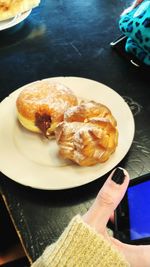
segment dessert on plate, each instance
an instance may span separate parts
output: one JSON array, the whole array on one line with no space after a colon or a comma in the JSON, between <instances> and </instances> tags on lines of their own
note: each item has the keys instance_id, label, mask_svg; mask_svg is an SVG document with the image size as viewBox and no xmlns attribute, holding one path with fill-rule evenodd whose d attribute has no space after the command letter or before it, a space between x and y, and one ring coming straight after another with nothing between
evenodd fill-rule
<instances>
[{"instance_id":1,"label":"dessert on plate","mask_svg":"<svg viewBox=\"0 0 150 267\"><path fill-rule=\"evenodd\" d=\"M64 115L64 121L59 124L55 131L56 140L58 144L59 148L59 153L61 157L72 160L81 166L89 166L104 162L108 160L110 156L115 150L117 146L118 142L118 135L117 124L116 120L109 109L104 105L97 103L93 101L87 101L89 102L84 102L79 105L67 109Z\"/></svg>"},{"instance_id":2,"label":"dessert on plate","mask_svg":"<svg viewBox=\"0 0 150 267\"><path fill-rule=\"evenodd\" d=\"M2 21L10 19L16 16L17 15L27 11L33 8L34 8L39 5L40 1L41 0L0 0L0 21Z\"/></svg>"},{"instance_id":3,"label":"dessert on plate","mask_svg":"<svg viewBox=\"0 0 150 267\"><path fill-rule=\"evenodd\" d=\"M27 85L23 87L21 92L17 98L16 102L17 112L18 119L23 126L27 129L31 131L39 133L43 133L46 137L54 134L55 129L60 122L64 120L64 112L70 107L78 104L77 98L74 94L71 89L60 83L56 82L52 82L47 79L38 81Z\"/></svg>"}]
</instances>

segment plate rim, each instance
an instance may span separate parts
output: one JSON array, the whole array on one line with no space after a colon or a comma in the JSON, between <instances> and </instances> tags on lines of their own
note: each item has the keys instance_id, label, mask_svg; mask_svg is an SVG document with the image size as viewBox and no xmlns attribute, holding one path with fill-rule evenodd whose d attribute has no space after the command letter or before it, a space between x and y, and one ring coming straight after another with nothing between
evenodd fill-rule
<instances>
[{"instance_id":1,"label":"plate rim","mask_svg":"<svg viewBox=\"0 0 150 267\"><path fill-rule=\"evenodd\" d=\"M100 178L100 177L104 175L113 169L125 156L128 152L132 144L134 136L135 130L135 123L133 115L129 106L125 101L121 95L116 92L116 91L104 84L98 81L82 77L66 76L62 76L58 77L54 77L43 79L44 80L50 79L53 80L64 79L83 80L81 81L85 80L86 82L90 82L98 84L100 86L104 87L120 97L124 102L125 105L129 112L131 117L130 118L132 121L132 137L129 144L125 154L124 155L124 156L117 161L114 166L107 170L106 172L99 176L92 179L93 180L86 181L75 185L57 187L53 186L49 187L51 186L46 187L36 186L29 184L24 183L21 181L19 181L13 177L7 176L8 171L1 170L2 173L12 180L22 185L31 187L32 188L46 190L61 190L68 189L81 186L89 183ZM0 104L7 100L8 98L10 99L18 90L18 92L30 84L37 82L38 81L35 81L28 83L13 91L8 97L4 98ZM82 168L84 167L79 167ZM92 167L87 167L90 168Z\"/></svg>"},{"instance_id":2,"label":"plate rim","mask_svg":"<svg viewBox=\"0 0 150 267\"><path fill-rule=\"evenodd\" d=\"M20 23L27 18L30 14L32 10L31 8L30 10L28 10L22 13L17 14L16 16L11 18L7 20L0 21L0 23L3 22L7 21L9 22L5 22L7 23L2 25L2 27L0 24L0 31L2 31L10 28L14 26L15 26ZM9 20L11 21L8 21Z\"/></svg>"}]
</instances>

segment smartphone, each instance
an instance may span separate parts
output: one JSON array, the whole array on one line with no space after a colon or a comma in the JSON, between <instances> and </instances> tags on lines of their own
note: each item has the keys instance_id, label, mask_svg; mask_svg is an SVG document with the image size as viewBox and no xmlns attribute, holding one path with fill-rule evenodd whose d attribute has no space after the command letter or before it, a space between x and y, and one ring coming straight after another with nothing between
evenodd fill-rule
<instances>
[{"instance_id":1,"label":"smartphone","mask_svg":"<svg viewBox=\"0 0 150 267\"><path fill-rule=\"evenodd\" d=\"M127 38L126 36L122 34L123 35L121 35L115 40L110 43L110 46L115 49L117 53L127 60L129 62L135 67L142 71L150 73L150 66L149 66L145 64L139 60L133 55L129 53L126 52L125 47L126 42Z\"/></svg>"},{"instance_id":2,"label":"smartphone","mask_svg":"<svg viewBox=\"0 0 150 267\"><path fill-rule=\"evenodd\" d=\"M115 225L114 236L118 239L125 243L132 244L150 244L150 173L145 175L138 177L130 181L127 191L123 199L117 208L115 212Z\"/></svg>"}]
</instances>

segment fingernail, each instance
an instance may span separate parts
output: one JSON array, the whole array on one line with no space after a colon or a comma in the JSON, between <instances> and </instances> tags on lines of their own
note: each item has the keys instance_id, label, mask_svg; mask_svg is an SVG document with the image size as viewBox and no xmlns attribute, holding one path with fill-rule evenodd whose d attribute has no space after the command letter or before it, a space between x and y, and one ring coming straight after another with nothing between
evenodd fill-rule
<instances>
[{"instance_id":1,"label":"fingernail","mask_svg":"<svg viewBox=\"0 0 150 267\"><path fill-rule=\"evenodd\" d=\"M118 167L113 174L113 175L111 179L116 183L121 185L124 181L125 177L125 175L123 169Z\"/></svg>"}]
</instances>

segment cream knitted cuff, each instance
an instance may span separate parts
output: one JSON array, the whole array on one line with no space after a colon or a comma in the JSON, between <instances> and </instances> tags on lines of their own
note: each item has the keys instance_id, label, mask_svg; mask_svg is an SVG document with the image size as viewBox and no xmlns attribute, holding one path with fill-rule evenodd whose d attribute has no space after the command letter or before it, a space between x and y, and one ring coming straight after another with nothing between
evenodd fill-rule
<instances>
[{"instance_id":1,"label":"cream knitted cuff","mask_svg":"<svg viewBox=\"0 0 150 267\"><path fill-rule=\"evenodd\" d=\"M102 235L100 235L94 231L91 227L84 223L81 217L77 214L71 221L56 243L51 246L47 247L43 254L32 266L33 267L93 267L129 267L129 264L121 253L110 245L108 241L104 239Z\"/></svg>"}]
</instances>

